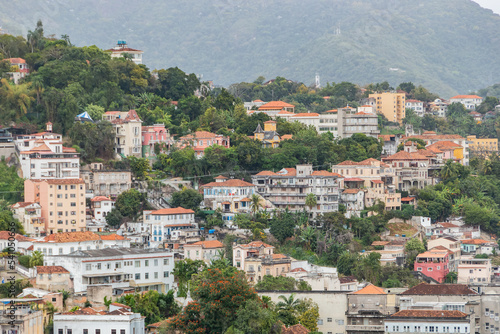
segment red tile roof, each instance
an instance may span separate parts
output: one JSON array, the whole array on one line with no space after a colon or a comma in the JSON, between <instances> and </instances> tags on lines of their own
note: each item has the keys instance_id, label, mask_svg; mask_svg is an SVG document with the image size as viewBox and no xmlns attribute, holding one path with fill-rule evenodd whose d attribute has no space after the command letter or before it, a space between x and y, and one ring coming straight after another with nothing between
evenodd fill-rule
<instances>
[{"instance_id":1,"label":"red tile roof","mask_svg":"<svg viewBox=\"0 0 500 334\"><path fill-rule=\"evenodd\" d=\"M455 99L483 99L482 97L475 95L456 95L458 96L451 97L450 100Z\"/></svg>"},{"instance_id":2,"label":"red tile roof","mask_svg":"<svg viewBox=\"0 0 500 334\"><path fill-rule=\"evenodd\" d=\"M413 99L407 99L406 102L409 103L407 102L414 103L422 103L424 102L419 100Z\"/></svg>"},{"instance_id":3,"label":"red tile roof","mask_svg":"<svg viewBox=\"0 0 500 334\"><path fill-rule=\"evenodd\" d=\"M34 204L34 202L18 202L12 205L12 206L16 205L20 208L21 208Z\"/></svg>"},{"instance_id":4,"label":"red tile roof","mask_svg":"<svg viewBox=\"0 0 500 334\"><path fill-rule=\"evenodd\" d=\"M287 135L282 135L281 138L282 141L286 140L290 140L293 139L293 135L291 134L285 134Z\"/></svg>"},{"instance_id":5,"label":"red tile roof","mask_svg":"<svg viewBox=\"0 0 500 334\"><path fill-rule=\"evenodd\" d=\"M245 248L257 248L261 247L270 248L274 248L274 247L261 241L254 241L247 244L244 244L238 245Z\"/></svg>"},{"instance_id":6,"label":"red tile roof","mask_svg":"<svg viewBox=\"0 0 500 334\"><path fill-rule=\"evenodd\" d=\"M236 179L229 179L229 180L222 182L211 182L206 184L202 186L202 188L217 187L255 187L255 185L251 183L242 180Z\"/></svg>"},{"instance_id":7,"label":"red tile roof","mask_svg":"<svg viewBox=\"0 0 500 334\"><path fill-rule=\"evenodd\" d=\"M186 209L181 207L176 207L178 208L172 208L162 209L154 211L151 212L152 215L167 215L186 214L194 214L194 211L190 209Z\"/></svg>"},{"instance_id":8,"label":"red tile roof","mask_svg":"<svg viewBox=\"0 0 500 334\"><path fill-rule=\"evenodd\" d=\"M283 328L281 332L283 334L306 334L310 333L310 330L300 324L298 324L285 328L283 325Z\"/></svg>"},{"instance_id":9,"label":"red tile roof","mask_svg":"<svg viewBox=\"0 0 500 334\"><path fill-rule=\"evenodd\" d=\"M37 266L36 268L37 274L44 274L67 273L71 273L63 267L61 266Z\"/></svg>"},{"instance_id":10,"label":"red tile roof","mask_svg":"<svg viewBox=\"0 0 500 334\"><path fill-rule=\"evenodd\" d=\"M10 232L8 231L0 231L0 240L8 240L11 236ZM34 239L29 238L19 234L15 234L15 236L14 236L17 241L34 241Z\"/></svg>"},{"instance_id":11,"label":"red tile roof","mask_svg":"<svg viewBox=\"0 0 500 334\"><path fill-rule=\"evenodd\" d=\"M401 202L411 201L415 201L417 199L414 197L403 197L402 199L401 197Z\"/></svg>"},{"instance_id":12,"label":"red tile roof","mask_svg":"<svg viewBox=\"0 0 500 334\"><path fill-rule=\"evenodd\" d=\"M56 243L75 242L87 241L98 240L127 240L123 237L115 234L105 235L100 235L90 231L86 231L84 232L64 232L52 234L48 235L41 240L34 241L43 243L46 242Z\"/></svg>"},{"instance_id":13,"label":"red tile roof","mask_svg":"<svg viewBox=\"0 0 500 334\"><path fill-rule=\"evenodd\" d=\"M431 147L440 149L441 150L448 149L452 149L463 148L462 146L451 141L440 141L438 142L437 142L428 146L427 147L427 148Z\"/></svg>"},{"instance_id":14,"label":"red tile roof","mask_svg":"<svg viewBox=\"0 0 500 334\"><path fill-rule=\"evenodd\" d=\"M337 173L334 173L323 170L319 170L321 171L313 171L311 175L314 176L332 176L341 177L343 176Z\"/></svg>"},{"instance_id":15,"label":"red tile roof","mask_svg":"<svg viewBox=\"0 0 500 334\"><path fill-rule=\"evenodd\" d=\"M405 291L400 295L478 295L476 291L469 289L468 285L460 284L433 284L421 283Z\"/></svg>"},{"instance_id":16,"label":"red tile roof","mask_svg":"<svg viewBox=\"0 0 500 334\"><path fill-rule=\"evenodd\" d=\"M372 183L381 184L385 183L381 180L371 180Z\"/></svg>"},{"instance_id":17,"label":"red tile roof","mask_svg":"<svg viewBox=\"0 0 500 334\"><path fill-rule=\"evenodd\" d=\"M217 240L210 240L206 241L199 241L192 244L185 244L184 247L188 246L199 246L201 245L203 249L218 248L223 248L224 246L224 244Z\"/></svg>"},{"instance_id":18,"label":"red tile roof","mask_svg":"<svg viewBox=\"0 0 500 334\"><path fill-rule=\"evenodd\" d=\"M461 244L479 245L486 244L490 243L491 242L486 240L480 239L469 239L465 240L461 240Z\"/></svg>"},{"instance_id":19,"label":"red tile roof","mask_svg":"<svg viewBox=\"0 0 500 334\"><path fill-rule=\"evenodd\" d=\"M354 292L354 294L387 294L384 290L383 288L378 287L374 286L376 285L370 284L358 291Z\"/></svg>"},{"instance_id":20,"label":"red tile roof","mask_svg":"<svg viewBox=\"0 0 500 334\"><path fill-rule=\"evenodd\" d=\"M364 181L363 179L359 178L346 178L345 177L344 182L359 182Z\"/></svg>"},{"instance_id":21,"label":"red tile roof","mask_svg":"<svg viewBox=\"0 0 500 334\"><path fill-rule=\"evenodd\" d=\"M3 60L8 61L12 64L26 63L26 61L22 58L7 58Z\"/></svg>"},{"instance_id":22,"label":"red tile roof","mask_svg":"<svg viewBox=\"0 0 500 334\"><path fill-rule=\"evenodd\" d=\"M131 309L131 307L127 305L119 303L113 302L115 303L111 303L111 305L123 308L130 309Z\"/></svg>"},{"instance_id":23,"label":"red tile roof","mask_svg":"<svg viewBox=\"0 0 500 334\"><path fill-rule=\"evenodd\" d=\"M112 201L111 199L105 196L97 196L93 198L92 197L91 202L111 201Z\"/></svg>"},{"instance_id":24,"label":"red tile roof","mask_svg":"<svg viewBox=\"0 0 500 334\"><path fill-rule=\"evenodd\" d=\"M263 105L258 108L260 110L273 110L287 108L294 108L295 106L291 104L281 101L271 101Z\"/></svg>"},{"instance_id":25,"label":"red tile roof","mask_svg":"<svg viewBox=\"0 0 500 334\"><path fill-rule=\"evenodd\" d=\"M194 138L199 139L207 139L216 138L217 136L217 134L206 131L197 131L195 132L179 138L180 141L184 141L194 139Z\"/></svg>"},{"instance_id":26,"label":"red tile roof","mask_svg":"<svg viewBox=\"0 0 500 334\"><path fill-rule=\"evenodd\" d=\"M228 179L228 178L222 175L220 175L214 178L215 179Z\"/></svg>"},{"instance_id":27,"label":"red tile roof","mask_svg":"<svg viewBox=\"0 0 500 334\"><path fill-rule=\"evenodd\" d=\"M343 193L348 194L356 194L360 192L361 190L361 192L364 190L358 189L345 189L343 192Z\"/></svg>"},{"instance_id":28,"label":"red tile roof","mask_svg":"<svg viewBox=\"0 0 500 334\"><path fill-rule=\"evenodd\" d=\"M317 113L298 113L291 117L316 117L320 115Z\"/></svg>"},{"instance_id":29,"label":"red tile roof","mask_svg":"<svg viewBox=\"0 0 500 334\"><path fill-rule=\"evenodd\" d=\"M465 318L469 315L463 312L455 310L451 311L447 310L402 310L390 316L390 318L436 318L440 319L445 318Z\"/></svg>"},{"instance_id":30,"label":"red tile roof","mask_svg":"<svg viewBox=\"0 0 500 334\"><path fill-rule=\"evenodd\" d=\"M397 160L395 161L402 160L412 160L410 161L419 160L423 160L427 161L430 159L426 157L417 153L406 152L404 151L400 151L395 154L381 159L384 161L392 161Z\"/></svg>"},{"instance_id":31,"label":"red tile roof","mask_svg":"<svg viewBox=\"0 0 500 334\"><path fill-rule=\"evenodd\" d=\"M258 176L266 176L279 175L274 172L270 171L262 171L257 174L255 175Z\"/></svg>"},{"instance_id":32,"label":"red tile roof","mask_svg":"<svg viewBox=\"0 0 500 334\"><path fill-rule=\"evenodd\" d=\"M272 257L274 259L283 259L288 257L282 254L273 254Z\"/></svg>"}]
</instances>

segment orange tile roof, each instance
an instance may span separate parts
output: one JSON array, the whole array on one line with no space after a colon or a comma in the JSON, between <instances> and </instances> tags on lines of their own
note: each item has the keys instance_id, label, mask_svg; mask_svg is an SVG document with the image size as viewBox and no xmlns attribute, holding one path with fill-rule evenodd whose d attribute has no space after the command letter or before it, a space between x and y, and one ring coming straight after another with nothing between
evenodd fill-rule
<instances>
[{"instance_id":1,"label":"orange tile roof","mask_svg":"<svg viewBox=\"0 0 500 334\"><path fill-rule=\"evenodd\" d=\"M270 171L262 171L257 174L255 175L258 176L264 176L279 175L274 172Z\"/></svg>"},{"instance_id":2,"label":"orange tile roof","mask_svg":"<svg viewBox=\"0 0 500 334\"><path fill-rule=\"evenodd\" d=\"M71 273L63 267L61 266L36 266L37 275L38 274L49 274L62 273Z\"/></svg>"},{"instance_id":3,"label":"orange tile roof","mask_svg":"<svg viewBox=\"0 0 500 334\"><path fill-rule=\"evenodd\" d=\"M126 308L131 309L131 307L127 305L119 303L113 302L115 303L111 303L111 305L123 308Z\"/></svg>"},{"instance_id":4,"label":"orange tile roof","mask_svg":"<svg viewBox=\"0 0 500 334\"><path fill-rule=\"evenodd\" d=\"M372 183L381 184L385 183L381 180L371 180Z\"/></svg>"},{"instance_id":5,"label":"orange tile roof","mask_svg":"<svg viewBox=\"0 0 500 334\"><path fill-rule=\"evenodd\" d=\"M287 135L282 135L281 138L282 142L284 140L289 140L293 139L293 135L291 134L285 134Z\"/></svg>"},{"instance_id":6,"label":"orange tile roof","mask_svg":"<svg viewBox=\"0 0 500 334\"><path fill-rule=\"evenodd\" d=\"M452 253L449 250L445 249L443 250L434 248L432 249L427 251L423 253L417 255L417 258L442 258L447 257L449 253Z\"/></svg>"},{"instance_id":7,"label":"orange tile roof","mask_svg":"<svg viewBox=\"0 0 500 334\"><path fill-rule=\"evenodd\" d=\"M60 314L67 315L101 315L107 313L104 311L98 311L95 309L91 307L87 307L85 308L76 310L72 312L65 312Z\"/></svg>"},{"instance_id":8,"label":"orange tile roof","mask_svg":"<svg viewBox=\"0 0 500 334\"><path fill-rule=\"evenodd\" d=\"M318 170L320 171L313 171L311 175L314 176L333 176L342 177L341 175L337 173L333 173L328 171L322 170Z\"/></svg>"},{"instance_id":9,"label":"orange tile roof","mask_svg":"<svg viewBox=\"0 0 500 334\"><path fill-rule=\"evenodd\" d=\"M354 292L354 294L387 294L383 289L372 284L370 284L358 291Z\"/></svg>"},{"instance_id":10,"label":"orange tile roof","mask_svg":"<svg viewBox=\"0 0 500 334\"><path fill-rule=\"evenodd\" d=\"M455 99L483 99L482 97L475 95L456 95L458 96L451 97L450 100Z\"/></svg>"},{"instance_id":11,"label":"orange tile roof","mask_svg":"<svg viewBox=\"0 0 500 334\"><path fill-rule=\"evenodd\" d=\"M263 247L270 248L274 248L274 247L261 241L254 241L247 244L244 244L238 245L245 248L256 248Z\"/></svg>"},{"instance_id":12,"label":"orange tile roof","mask_svg":"<svg viewBox=\"0 0 500 334\"><path fill-rule=\"evenodd\" d=\"M311 331L301 324L297 324L287 328L286 329L284 325L281 332L283 334L307 334Z\"/></svg>"},{"instance_id":13,"label":"orange tile roof","mask_svg":"<svg viewBox=\"0 0 500 334\"><path fill-rule=\"evenodd\" d=\"M358 163L350 160L345 160L347 161L344 161L338 164L338 166L342 166L344 165L351 166L358 165Z\"/></svg>"},{"instance_id":14,"label":"orange tile roof","mask_svg":"<svg viewBox=\"0 0 500 334\"><path fill-rule=\"evenodd\" d=\"M390 316L390 318L436 318L440 319L445 318L465 318L469 315L463 312L455 310L451 311L447 310L402 310Z\"/></svg>"},{"instance_id":15,"label":"orange tile roof","mask_svg":"<svg viewBox=\"0 0 500 334\"><path fill-rule=\"evenodd\" d=\"M317 113L298 113L291 117L317 117L320 115Z\"/></svg>"},{"instance_id":16,"label":"orange tile roof","mask_svg":"<svg viewBox=\"0 0 500 334\"><path fill-rule=\"evenodd\" d=\"M60 243L71 242L77 242L97 240L127 240L123 237L115 234L105 235L100 235L90 231L86 231L84 232L64 232L52 234L48 235L41 240L34 241L42 243L47 242Z\"/></svg>"},{"instance_id":17,"label":"orange tile roof","mask_svg":"<svg viewBox=\"0 0 500 334\"><path fill-rule=\"evenodd\" d=\"M407 99L406 102L409 103L407 102L414 103L422 103L424 102L419 100L413 99Z\"/></svg>"},{"instance_id":18,"label":"orange tile roof","mask_svg":"<svg viewBox=\"0 0 500 334\"><path fill-rule=\"evenodd\" d=\"M12 64L12 63L16 64L21 63L26 63L26 61L22 58L7 58L3 60L8 61Z\"/></svg>"},{"instance_id":19,"label":"orange tile roof","mask_svg":"<svg viewBox=\"0 0 500 334\"><path fill-rule=\"evenodd\" d=\"M211 182L201 186L203 187L201 188L216 187L255 187L255 185L251 183L242 180L236 179L229 179L229 180L222 182Z\"/></svg>"},{"instance_id":20,"label":"orange tile roof","mask_svg":"<svg viewBox=\"0 0 500 334\"><path fill-rule=\"evenodd\" d=\"M272 257L274 259L283 259L288 257L282 254L273 254Z\"/></svg>"},{"instance_id":21,"label":"orange tile roof","mask_svg":"<svg viewBox=\"0 0 500 334\"><path fill-rule=\"evenodd\" d=\"M388 241L373 241L371 245L374 246L383 246L388 244L390 242Z\"/></svg>"},{"instance_id":22,"label":"orange tile roof","mask_svg":"<svg viewBox=\"0 0 500 334\"><path fill-rule=\"evenodd\" d=\"M207 241L199 241L192 244L185 244L184 247L189 246L197 246L201 245L203 249L218 248L223 248L224 246L224 244L217 240L211 240Z\"/></svg>"},{"instance_id":23,"label":"orange tile roof","mask_svg":"<svg viewBox=\"0 0 500 334\"><path fill-rule=\"evenodd\" d=\"M468 239L466 240L461 240L461 243L464 244L469 244L478 245L487 244L491 242L486 240L480 239Z\"/></svg>"},{"instance_id":24,"label":"orange tile roof","mask_svg":"<svg viewBox=\"0 0 500 334\"><path fill-rule=\"evenodd\" d=\"M291 104L281 101L271 101L267 103L258 108L260 110L271 110L287 108L294 108L295 106Z\"/></svg>"},{"instance_id":25,"label":"orange tile roof","mask_svg":"<svg viewBox=\"0 0 500 334\"><path fill-rule=\"evenodd\" d=\"M30 151L48 151L52 152L52 151L45 143L37 147L35 147Z\"/></svg>"},{"instance_id":26,"label":"orange tile roof","mask_svg":"<svg viewBox=\"0 0 500 334\"><path fill-rule=\"evenodd\" d=\"M296 176L296 169L294 168L284 168L277 173L279 175L293 176ZM285 175L284 171L288 172Z\"/></svg>"},{"instance_id":27,"label":"orange tile roof","mask_svg":"<svg viewBox=\"0 0 500 334\"><path fill-rule=\"evenodd\" d=\"M93 198L92 197L91 202L111 201L112 201L111 199L105 196L97 196Z\"/></svg>"},{"instance_id":28,"label":"orange tile roof","mask_svg":"<svg viewBox=\"0 0 500 334\"><path fill-rule=\"evenodd\" d=\"M220 175L214 178L215 179L228 179L228 178L222 175Z\"/></svg>"},{"instance_id":29,"label":"orange tile roof","mask_svg":"<svg viewBox=\"0 0 500 334\"><path fill-rule=\"evenodd\" d=\"M0 240L8 240L11 236L11 235L9 231L0 231ZM14 236L17 241L34 241L34 239L29 238L19 234L15 234L15 236Z\"/></svg>"},{"instance_id":30,"label":"orange tile roof","mask_svg":"<svg viewBox=\"0 0 500 334\"><path fill-rule=\"evenodd\" d=\"M52 184L58 184L56 185L63 184L84 184L85 182L81 178L79 179L49 179L45 180L47 183Z\"/></svg>"},{"instance_id":31,"label":"orange tile roof","mask_svg":"<svg viewBox=\"0 0 500 334\"><path fill-rule=\"evenodd\" d=\"M338 109L331 109L333 110L328 110L324 112L326 113L337 113L338 111Z\"/></svg>"},{"instance_id":32,"label":"orange tile roof","mask_svg":"<svg viewBox=\"0 0 500 334\"><path fill-rule=\"evenodd\" d=\"M70 153L77 153L76 150L77 149L66 147L63 146L63 148L62 146L63 152Z\"/></svg>"},{"instance_id":33,"label":"orange tile roof","mask_svg":"<svg viewBox=\"0 0 500 334\"><path fill-rule=\"evenodd\" d=\"M153 215L165 215L184 214L194 214L194 211L190 209L186 209L181 207L176 207L178 208L169 208L157 210L156 210L150 213Z\"/></svg>"},{"instance_id":34,"label":"orange tile roof","mask_svg":"<svg viewBox=\"0 0 500 334\"><path fill-rule=\"evenodd\" d=\"M408 137L404 137L401 139L412 138L413 138L425 140L438 140L457 139L466 139L461 136L457 134L438 135L434 133L434 134L424 132L422 135L413 135Z\"/></svg>"},{"instance_id":35,"label":"orange tile roof","mask_svg":"<svg viewBox=\"0 0 500 334\"><path fill-rule=\"evenodd\" d=\"M189 226L190 227L194 225L185 223L183 224L168 224L163 226L165 227L169 227L167 228L174 227L187 227Z\"/></svg>"},{"instance_id":36,"label":"orange tile roof","mask_svg":"<svg viewBox=\"0 0 500 334\"><path fill-rule=\"evenodd\" d=\"M214 133L213 133L206 131L197 131L195 132L179 138L180 141L184 141L196 138L197 139L215 138L217 135Z\"/></svg>"},{"instance_id":37,"label":"orange tile roof","mask_svg":"<svg viewBox=\"0 0 500 334\"><path fill-rule=\"evenodd\" d=\"M346 178L345 177L344 182L359 182L364 181L363 179L359 178Z\"/></svg>"},{"instance_id":38,"label":"orange tile roof","mask_svg":"<svg viewBox=\"0 0 500 334\"><path fill-rule=\"evenodd\" d=\"M241 202L249 202L252 200L248 198L244 198L239 201Z\"/></svg>"},{"instance_id":39,"label":"orange tile roof","mask_svg":"<svg viewBox=\"0 0 500 334\"><path fill-rule=\"evenodd\" d=\"M414 197L403 197L402 199L401 197L401 202L408 201L414 201L417 199Z\"/></svg>"},{"instance_id":40,"label":"orange tile roof","mask_svg":"<svg viewBox=\"0 0 500 334\"><path fill-rule=\"evenodd\" d=\"M20 208L21 208L34 204L34 202L18 202L12 205L12 206L16 205Z\"/></svg>"},{"instance_id":41,"label":"orange tile roof","mask_svg":"<svg viewBox=\"0 0 500 334\"><path fill-rule=\"evenodd\" d=\"M430 159L426 157L417 153L406 152L404 151L400 151L395 154L385 158L382 158L383 161L403 160L428 160Z\"/></svg>"},{"instance_id":42,"label":"orange tile roof","mask_svg":"<svg viewBox=\"0 0 500 334\"><path fill-rule=\"evenodd\" d=\"M451 141L441 141L437 142L428 146L427 147L427 148L431 147L440 149L441 150L450 149L463 148L462 146Z\"/></svg>"},{"instance_id":43,"label":"orange tile roof","mask_svg":"<svg viewBox=\"0 0 500 334\"><path fill-rule=\"evenodd\" d=\"M345 189L343 192L343 193L348 194L356 194L364 190L358 189Z\"/></svg>"}]
</instances>

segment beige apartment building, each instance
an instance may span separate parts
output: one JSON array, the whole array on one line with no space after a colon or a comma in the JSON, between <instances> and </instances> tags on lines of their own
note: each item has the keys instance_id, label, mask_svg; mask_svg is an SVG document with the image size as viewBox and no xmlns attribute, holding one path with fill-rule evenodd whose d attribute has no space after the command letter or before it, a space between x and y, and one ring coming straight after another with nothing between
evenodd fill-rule
<instances>
[{"instance_id":1,"label":"beige apartment building","mask_svg":"<svg viewBox=\"0 0 500 334\"><path fill-rule=\"evenodd\" d=\"M133 156L140 158L142 155L142 122L135 110L131 110L127 112L113 111L108 111L103 115L103 119L112 123L113 125L115 136L115 154L122 157Z\"/></svg>"},{"instance_id":2,"label":"beige apartment building","mask_svg":"<svg viewBox=\"0 0 500 334\"><path fill-rule=\"evenodd\" d=\"M406 94L403 92L384 92L371 94L368 96L375 99L375 105L377 113L382 114L391 122L396 122L402 124L403 119L405 118L406 100Z\"/></svg>"},{"instance_id":3,"label":"beige apartment building","mask_svg":"<svg viewBox=\"0 0 500 334\"><path fill-rule=\"evenodd\" d=\"M483 157L491 155L493 153L498 153L498 138L478 138L474 135L470 135L472 136L467 136L467 141L469 145L469 151L474 155Z\"/></svg>"},{"instance_id":4,"label":"beige apartment building","mask_svg":"<svg viewBox=\"0 0 500 334\"><path fill-rule=\"evenodd\" d=\"M188 244L183 244L184 252L184 258L194 260L201 260L209 264L213 261L221 258L221 252L223 252L225 248L224 244L217 240L207 240L205 241L199 241L194 243Z\"/></svg>"},{"instance_id":5,"label":"beige apartment building","mask_svg":"<svg viewBox=\"0 0 500 334\"><path fill-rule=\"evenodd\" d=\"M47 234L63 232L70 232L85 231L86 226L85 219L85 212L86 208L85 197L85 182L81 179L65 179L31 180L29 179L25 181L25 200L29 202L38 202L41 206L41 216L45 224L45 230Z\"/></svg>"}]
</instances>

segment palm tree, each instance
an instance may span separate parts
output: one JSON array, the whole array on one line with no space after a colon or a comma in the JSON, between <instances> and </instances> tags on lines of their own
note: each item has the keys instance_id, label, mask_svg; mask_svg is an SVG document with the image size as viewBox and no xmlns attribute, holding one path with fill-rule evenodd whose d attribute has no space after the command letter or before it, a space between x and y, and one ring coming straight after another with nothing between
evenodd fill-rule
<instances>
[{"instance_id":1,"label":"palm tree","mask_svg":"<svg viewBox=\"0 0 500 334\"><path fill-rule=\"evenodd\" d=\"M37 75L31 78L32 86L36 93L36 98L37 104L40 104L41 102L41 97L40 99L41 94L44 90L44 86L42 77Z\"/></svg>"},{"instance_id":2,"label":"palm tree","mask_svg":"<svg viewBox=\"0 0 500 334\"><path fill-rule=\"evenodd\" d=\"M283 311L293 313L291 314L295 313L296 309L299 305L300 301L297 299L295 299L295 295L293 292L287 299L285 296L281 295L277 298L281 300L276 305L279 311Z\"/></svg>"},{"instance_id":3,"label":"palm tree","mask_svg":"<svg viewBox=\"0 0 500 334\"><path fill-rule=\"evenodd\" d=\"M41 266L43 265L43 253L42 253L39 251L34 251L31 255L29 261L29 265L30 267Z\"/></svg>"},{"instance_id":4,"label":"palm tree","mask_svg":"<svg viewBox=\"0 0 500 334\"><path fill-rule=\"evenodd\" d=\"M306 249L310 250L312 241L315 237L315 233L316 231L311 227L309 226L303 230L299 238L300 238L300 241L305 244L306 248Z\"/></svg>"},{"instance_id":5,"label":"palm tree","mask_svg":"<svg viewBox=\"0 0 500 334\"><path fill-rule=\"evenodd\" d=\"M311 212L314 206L315 207L317 204L317 200L316 196L312 193L308 193L305 200L305 205L309 207L309 214L311 217Z\"/></svg>"},{"instance_id":6,"label":"palm tree","mask_svg":"<svg viewBox=\"0 0 500 334\"><path fill-rule=\"evenodd\" d=\"M256 214L262 207L261 201L260 197L256 194L252 194L251 199L250 197L251 202L250 207L253 213L255 219Z\"/></svg>"}]
</instances>

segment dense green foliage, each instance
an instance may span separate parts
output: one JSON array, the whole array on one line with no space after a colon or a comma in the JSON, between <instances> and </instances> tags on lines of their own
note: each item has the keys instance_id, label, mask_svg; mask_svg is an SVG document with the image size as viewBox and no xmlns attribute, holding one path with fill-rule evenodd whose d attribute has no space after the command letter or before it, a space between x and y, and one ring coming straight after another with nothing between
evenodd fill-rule
<instances>
[{"instance_id":1,"label":"dense green foliage","mask_svg":"<svg viewBox=\"0 0 500 334\"><path fill-rule=\"evenodd\" d=\"M139 313L143 316L145 316L145 322L146 326L159 321L175 315L180 311L180 307L177 304L174 298L174 290L169 290L165 295L154 290L150 290L142 294L137 293L135 294L128 294L121 297L117 300L118 303L122 303L131 307L133 312Z\"/></svg>"},{"instance_id":2,"label":"dense green foliage","mask_svg":"<svg viewBox=\"0 0 500 334\"><path fill-rule=\"evenodd\" d=\"M255 286L255 290L269 290L292 291L296 290L305 291L311 291L311 286L307 282L303 281L297 281L292 277L288 277L280 276L274 277L270 275L265 275L262 280L258 282Z\"/></svg>"},{"instance_id":3,"label":"dense green foliage","mask_svg":"<svg viewBox=\"0 0 500 334\"><path fill-rule=\"evenodd\" d=\"M180 191L176 192L172 194L171 203L170 203L172 207L182 207L186 209L190 209L195 211L199 211L199 205L203 199L203 195L193 189L184 188Z\"/></svg>"}]
</instances>

